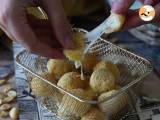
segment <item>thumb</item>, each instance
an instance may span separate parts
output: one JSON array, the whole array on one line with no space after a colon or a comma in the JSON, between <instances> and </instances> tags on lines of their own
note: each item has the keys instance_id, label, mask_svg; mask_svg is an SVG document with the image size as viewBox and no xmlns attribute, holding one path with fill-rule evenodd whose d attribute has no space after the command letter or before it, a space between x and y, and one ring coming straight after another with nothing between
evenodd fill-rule
<instances>
[{"instance_id":1,"label":"thumb","mask_svg":"<svg viewBox=\"0 0 160 120\"><path fill-rule=\"evenodd\" d=\"M63 56L60 50L52 48L52 47L46 44L45 44L38 39L35 33L35 32L28 23L28 21L27 19L25 6L21 5L21 3L17 2L16 6L18 7L13 7L10 12L10 16L8 20L7 21L7 28L6 28L16 41L20 43L28 50L33 53L39 54L43 56L58 58L62 58Z\"/></svg>"},{"instance_id":2,"label":"thumb","mask_svg":"<svg viewBox=\"0 0 160 120\"><path fill-rule=\"evenodd\" d=\"M74 46L72 39L71 27L69 23L68 22L66 17L60 0L43 0L43 2L42 3L44 8L48 15L49 21L50 21L52 25L53 31L55 35L61 44L64 48L69 49L73 48L73 44Z\"/></svg>"}]
</instances>

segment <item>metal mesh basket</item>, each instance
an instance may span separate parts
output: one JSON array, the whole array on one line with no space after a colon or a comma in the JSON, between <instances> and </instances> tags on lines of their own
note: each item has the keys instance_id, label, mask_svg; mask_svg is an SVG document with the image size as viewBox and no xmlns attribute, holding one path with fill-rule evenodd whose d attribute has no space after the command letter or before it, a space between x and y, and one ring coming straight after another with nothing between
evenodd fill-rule
<instances>
[{"instance_id":1,"label":"metal mesh basket","mask_svg":"<svg viewBox=\"0 0 160 120\"><path fill-rule=\"evenodd\" d=\"M130 92L130 88L141 80L152 71L152 67L149 61L132 53L125 50L117 46L116 46L109 42L101 38L95 42L90 48L87 52L98 54L98 58L101 59L105 60L109 60L116 64L119 67L120 71L120 79L118 84L123 87L117 93L106 99L110 100L119 95L120 95L125 92L129 94L130 98L130 99L134 98L133 97ZM50 97L45 97L36 96L38 101L40 101L46 108L52 112L52 113L57 114L57 109L60 107L59 102L60 99L57 97L60 94L68 95L71 99L74 99L79 102L79 105L82 106L87 107L84 105L92 105L94 106L100 104L98 101L90 101L84 100L78 96L76 96L70 92L69 92L65 90L53 83L42 77L40 74L47 71L46 65L48 60L47 58L28 53L27 51L23 51L17 55L16 60L17 64L23 68L25 72L28 79L29 80L33 79L31 78L33 77L37 77L51 85L52 85L56 94ZM124 108L128 108L126 109L121 111L115 115L111 117L111 118L115 120L119 119L123 116L129 111L133 111L133 105L132 101L133 100L128 100L128 105ZM73 30L77 32L82 32L86 33L87 31L80 29L77 28ZM71 120L71 118L74 119L78 119L80 118L75 118L71 115L65 117L65 120L67 119ZM106 100L105 100L100 103L106 102ZM70 102L69 99L68 101L64 101L66 102ZM57 119L61 119L59 118L57 117ZM74 108L71 109L75 110Z\"/></svg>"}]
</instances>

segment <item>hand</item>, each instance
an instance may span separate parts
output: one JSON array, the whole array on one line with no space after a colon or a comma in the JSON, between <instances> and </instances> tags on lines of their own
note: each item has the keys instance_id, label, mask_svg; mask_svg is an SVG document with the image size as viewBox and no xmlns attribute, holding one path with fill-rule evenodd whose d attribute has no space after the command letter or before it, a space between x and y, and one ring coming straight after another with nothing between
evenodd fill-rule
<instances>
[{"instance_id":1,"label":"hand","mask_svg":"<svg viewBox=\"0 0 160 120\"><path fill-rule=\"evenodd\" d=\"M135 27L139 26L143 24L152 23L160 23L160 1L158 0L139 0L144 4L150 5L154 6L156 12L156 16L152 21L148 22L142 21L139 16L139 10L129 10L130 7L135 0L116 0L113 5L112 7L112 11L117 12L115 13L124 14L126 17L126 21L124 25L123 30L129 29Z\"/></svg>"},{"instance_id":2,"label":"hand","mask_svg":"<svg viewBox=\"0 0 160 120\"><path fill-rule=\"evenodd\" d=\"M60 0L1 0L0 9L0 28L13 40L20 43L28 50L33 53L39 54L47 57L56 58L60 58L64 57L62 52L62 48L71 49L73 46L71 30L71 28L68 22L66 17ZM49 19L47 20L38 19L35 17L31 15L26 12L26 8L29 6L40 6L45 10L47 14Z\"/></svg>"}]
</instances>

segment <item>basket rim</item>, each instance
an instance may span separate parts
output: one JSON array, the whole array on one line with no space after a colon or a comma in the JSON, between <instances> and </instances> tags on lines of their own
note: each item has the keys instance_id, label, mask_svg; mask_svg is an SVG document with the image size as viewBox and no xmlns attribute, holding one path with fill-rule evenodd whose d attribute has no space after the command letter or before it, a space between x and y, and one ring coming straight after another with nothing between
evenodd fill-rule
<instances>
[{"instance_id":1,"label":"basket rim","mask_svg":"<svg viewBox=\"0 0 160 120\"><path fill-rule=\"evenodd\" d=\"M118 46L100 37L99 39L108 44L112 45L117 48L131 55L140 59L146 63L147 65L148 63L149 68L147 72L146 72L144 76L138 77L140 78L133 80L135 81L132 81L118 90L118 92L110 96L102 101L92 101L84 100L77 96L76 96L70 92L65 90L57 85L51 82L50 82L46 79L34 72L21 63L19 58L21 58L19 57L28 51L26 50L21 51L18 55L17 54L15 61L16 59L16 64L18 65L33 75L37 77L45 82L49 84L55 88L59 90L72 97L80 102L90 104L99 104L107 101L110 100L115 97L122 94L123 93L128 89L142 80L143 80L143 78L150 74L152 72L153 68L150 61L140 56L133 53ZM88 31L81 28L73 28L73 30L79 30L79 31L87 33Z\"/></svg>"}]
</instances>

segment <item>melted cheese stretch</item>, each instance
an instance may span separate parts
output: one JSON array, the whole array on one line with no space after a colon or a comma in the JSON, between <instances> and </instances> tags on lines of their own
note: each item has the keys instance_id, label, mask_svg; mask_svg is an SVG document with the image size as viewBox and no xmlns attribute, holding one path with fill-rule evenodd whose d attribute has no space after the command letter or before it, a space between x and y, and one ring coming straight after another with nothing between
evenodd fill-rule
<instances>
[{"instance_id":1,"label":"melted cheese stretch","mask_svg":"<svg viewBox=\"0 0 160 120\"><path fill-rule=\"evenodd\" d=\"M81 80L84 80L84 75L82 63L81 65Z\"/></svg>"},{"instance_id":2,"label":"melted cheese stretch","mask_svg":"<svg viewBox=\"0 0 160 120\"><path fill-rule=\"evenodd\" d=\"M84 80L84 76L82 63L81 61L76 61L74 62L76 69L81 68L81 80Z\"/></svg>"},{"instance_id":3,"label":"melted cheese stretch","mask_svg":"<svg viewBox=\"0 0 160 120\"><path fill-rule=\"evenodd\" d=\"M73 34L73 36L75 44L75 50L64 50L63 52L66 57L70 60L75 62L75 67L77 68L81 67L81 77L84 78L83 74L83 70L81 61L83 60L83 57L88 50L98 38L100 37L99 34L100 32L100 34L105 33L109 34L113 32L118 31L122 26L125 20L125 16L118 14L115 13L111 11L111 13L109 17L101 24L92 31L86 34L88 35L84 36L84 33L81 32L77 32ZM85 42L86 38L95 38L93 37L95 36L99 37L95 39L96 40L92 39L91 39L90 43L86 49L85 46L86 48ZM88 34L91 34L90 37L86 37L86 36L90 35Z\"/></svg>"}]
</instances>

